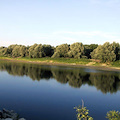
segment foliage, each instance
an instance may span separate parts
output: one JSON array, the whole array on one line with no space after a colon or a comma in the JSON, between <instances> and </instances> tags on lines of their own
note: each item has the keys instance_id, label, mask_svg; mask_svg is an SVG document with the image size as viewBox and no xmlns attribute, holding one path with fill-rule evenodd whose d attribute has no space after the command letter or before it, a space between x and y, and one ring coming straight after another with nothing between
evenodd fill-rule
<instances>
[{"instance_id":1,"label":"foliage","mask_svg":"<svg viewBox=\"0 0 120 120\"><path fill-rule=\"evenodd\" d=\"M92 44L88 45L84 45L85 49L85 56L87 56L88 58L92 58L91 57L90 53L99 46L97 45L99 44Z\"/></svg>"},{"instance_id":2,"label":"foliage","mask_svg":"<svg viewBox=\"0 0 120 120\"><path fill-rule=\"evenodd\" d=\"M120 60L120 44L118 43L113 42L112 44L111 44L113 48L111 49L113 49L115 54L116 54L116 60Z\"/></svg>"},{"instance_id":3,"label":"foliage","mask_svg":"<svg viewBox=\"0 0 120 120\"><path fill-rule=\"evenodd\" d=\"M108 62L110 64L109 62L113 62L117 60L118 62L120 59L120 44L114 42L111 44L108 42L104 43L106 44L100 45L99 46L96 44L84 45L81 43L77 42L70 45L66 44L62 44L55 47L54 47L50 45L35 44L30 46L18 45L17 44L11 45L7 47L0 47L0 56L9 57L18 58L23 57L36 58L50 57L53 58L68 58L66 59L72 58L80 60L80 58L86 59L87 58L97 59L102 62ZM119 66L119 64L116 63L116 67L117 66ZM61 59L57 61L60 61L61 63L62 59ZM69 63L69 59L67 62ZM114 63L110 63L113 64L115 65ZM72 61L74 61L73 59ZM64 60L63 61L64 63Z\"/></svg>"},{"instance_id":4,"label":"foliage","mask_svg":"<svg viewBox=\"0 0 120 120\"><path fill-rule=\"evenodd\" d=\"M87 107L83 107L79 106L78 107L74 107L75 110L76 108L77 115L77 119L80 120L92 120L94 119L87 114L89 114L89 110L87 109L85 108Z\"/></svg>"},{"instance_id":5,"label":"foliage","mask_svg":"<svg viewBox=\"0 0 120 120\"><path fill-rule=\"evenodd\" d=\"M54 47L53 47L50 45L43 45L44 55L45 58L47 56L50 57L54 54Z\"/></svg>"},{"instance_id":6,"label":"foliage","mask_svg":"<svg viewBox=\"0 0 120 120\"><path fill-rule=\"evenodd\" d=\"M26 46L20 46L19 50L20 54L21 57L25 57L26 55L27 50L25 49L27 49Z\"/></svg>"},{"instance_id":7,"label":"foliage","mask_svg":"<svg viewBox=\"0 0 120 120\"><path fill-rule=\"evenodd\" d=\"M8 48L9 51L9 56L13 57L12 53L13 55L13 51L16 46L19 46L16 44L15 44L8 46L7 50ZM8 56L8 55L7 54L7 56ZM15 56L14 55L14 57L15 57Z\"/></svg>"},{"instance_id":8,"label":"foliage","mask_svg":"<svg viewBox=\"0 0 120 120\"><path fill-rule=\"evenodd\" d=\"M38 46L38 44L34 44L34 45L30 46L30 48L29 48L29 56L30 58L35 58L35 57L40 55L40 53L37 54L33 52L36 52L37 50L35 51L35 49ZM40 46L40 45L39 46Z\"/></svg>"},{"instance_id":9,"label":"foliage","mask_svg":"<svg viewBox=\"0 0 120 120\"><path fill-rule=\"evenodd\" d=\"M31 46L30 45L29 52L29 57L32 58L40 58L49 56L50 58L52 56L54 49L53 47L49 45L35 44Z\"/></svg>"},{"instance_id":10,"label":"foliage","mask_svg":"<svg viewBox=\"0 0 120 120\"><path fill-rule=\"evenodd\" d=\"M5 47L1 47L0 50L0 55L6 56L10 57L8 56L13 57L25 57L26 55L26 46L22 45L20 45L14 44L16 45L11 45L7 47L9 48Z\"/></svg>"},{"instance_id":11,"label":"foliage","mask_svg":"<svg viewBox=\"0 0 120 120\"><path fill-rule=\"evenodd\" d=\"M106 118L108 118L108 120L120 120L120 112L119 111L111 110L113 111L109 111L106 115Z\"/></svg>"},{"instance_id":12,"label":"foliage","mask_svg":"<svg viewBox=\"0 0 120 120\"><path fill-rule=\"evenodd\" d=\"M82 103L82 106L79 105L78 107L74 107L74 109L76 109L76 112L77 112L77 120L93 120L93 118L89 116L89 110L86 107L84 107L83 103ZM109 111L109 112L107 112L106 117L108 120L120 120L120 112L119 111L115 111L115 110ZM82 101L83 102L83 101Z\"/></svg>"},{"instance_id":13,"label":"foliage","mask_svg":"<svg viewBox=\"0 0 120 120\"><path fill-rule=\"evenodd\" d=\"M5 47L0 47L0 55L5 56L7 56L9 54L9 50Z\"/></svg>"},{"instance_id":14,"label":"foliage","mask_svg":"<svg viewBox=\"0 0 120 120\"><path fill-rule=\"evenodd\" d=\"M20 46L17 45L17 47L16 45L12 51L12 57L19 57L20 55L20 49L19 51L20 47Z\"/></svg>"},{"instance_id":15,"label":"foliage","mask_svg":"<svg viewBox=\"0 0 120 120\"><path fill-rule=\"evenodd\" d=\"M84 101L82 99L82 106L79 105L78 107L74 107L75 110L76 108L77 116L77 120L92 120L94 119L87 114L89 114L89 110L85 107L84 106Z\"/></svg>"},{"instance_id":16,"label":"foliage","mask_svg":"<svg viewBox=\"0 0 120 120\"><path fill-rule=\"evenodd\" d=\"M8 46L8 48L10 52L9 54L12 56L12 52L13 50L17 45L18 44L15 44Z\"/></svg>"},{"instance_id":17,"label":"foliage","mask_svg":"<svg viewBox=\"0 0 120 120\"><path fill-rule=\"evenodd\" d=\"M85 55L85 48L83 44L78 42L76 43L74 43L70 45L70 51L68 52L68 56L71 58L78 58L76 59L82 58L83 55Z\"/></svg>"},{"instance_id":18,"label":"foliage","mask_svg":"<svg viewBox=\"0 0 120 120\"><path fill-rule=\"evenodd\" d=\"M114 62L111 62L111 66L116 67L120 67L120 60L118 60Z\"/></svg>"},{"instance_id":19,"label":"foliage","mask_svg":"<svg viewBox=\"0 0 120 120\"><path fill-rule=\"evenodd\" d=\"M70 48L68 44L64 44L57 46L55 52L52 57L53 58L66 57L68 57L68 52Z\"/></svg>"},{"instance_id":20,"label":"foliage","mask_svg":"<svg viewBox=\"0 0 120 120\"><path fill-rule=\"evenodd\" d=\"M120 51L119 47L120 45L119 44L114 42L111 44L108 42L107 42L102 45L100 45L95 49L94 50L91 54L91 57L94 59L98 59L102 61L103 62L108 62L117 61L115 60L119 59L119 49Z\"/></svg>"}]
</instances>

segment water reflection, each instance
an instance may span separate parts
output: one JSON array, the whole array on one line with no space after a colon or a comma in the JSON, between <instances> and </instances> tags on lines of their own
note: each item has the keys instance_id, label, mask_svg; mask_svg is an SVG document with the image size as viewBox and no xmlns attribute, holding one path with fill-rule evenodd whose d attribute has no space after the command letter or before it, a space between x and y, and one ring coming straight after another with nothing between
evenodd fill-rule
<instances>
[{"instance_id":1,"label":"water reflection","mask_svg":"<svg viewBox=\"0 0 120 120\"><path fill-rule=\"evenodd\" d=\"M53 78L57 80L59 82L63 84L69 83L69 85L76 88L80 88L83 84L87 84L93 86L94 86L99 90L100 90L104 93L109 93L107 92L113 93L118 92L116 91L120 90L120 73L110 72L92 72L93 70L90 71L90 68L88 71L90 72L86 72L85 73L86 69L78 69L72 68L68 69L64 67L45 66L43 66L32 64L19 63L7 62L1 61L0 64L0 70L2 71L6 71L10 74L16 76L25 76L23 75L29 76L32 80L36 80L39 81L43 79L48 80L51 78Z\"/></svg>"}]
</instances>

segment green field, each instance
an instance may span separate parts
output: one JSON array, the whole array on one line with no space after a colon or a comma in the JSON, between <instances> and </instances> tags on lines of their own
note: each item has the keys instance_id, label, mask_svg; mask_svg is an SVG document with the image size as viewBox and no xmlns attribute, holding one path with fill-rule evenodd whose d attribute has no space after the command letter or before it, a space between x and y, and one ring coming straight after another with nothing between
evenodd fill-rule
<instances>
[{"instance_id":1,"label":"green field","mask_svg":"<svg viewBox=\"0 0 120 120\"><path fill-rule=\"evenodd\" d=\"M49 62L53 63L51 62L56 63L70 63L74 64L72 63L77 64L84 64L84 65L90 62L92 60L86 59L81 59L67 58L52 58L48 57L40 58L28 58L26 57L22 58L18 58L4 57L0 57L0 59L4 59L15 60L21 60L26 61L39 62Z\"/></svg>"},{"instance_id":2,"label":"green field","mask_svg":"<svg viewBox=\"0 0 120 120\"><path fill-rule=\"evenodd\" d=\"M26 57L22 58L18 58L4 57L1 56L0 59L15 60L19 61L23 61L28 62L26 61L30 62L45 63L52 64L50 63L54 64L54 63L58 64L73 65L80 65L95 66L102 66L106 67L104 66L109 67L115 67L120 68L120 60L114 62L108 63L103 63L95 60L87 59L83 58L85 59L81 58L82 59L67 58L52 58L48 57L40 58L28 58Z\"/></svg>"}]
</instances>

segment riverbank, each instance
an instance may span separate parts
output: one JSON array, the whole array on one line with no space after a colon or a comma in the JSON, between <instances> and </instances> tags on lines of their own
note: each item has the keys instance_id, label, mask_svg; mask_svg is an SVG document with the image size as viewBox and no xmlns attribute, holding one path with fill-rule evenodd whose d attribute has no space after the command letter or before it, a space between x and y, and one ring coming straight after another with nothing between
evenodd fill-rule
<instances>
[{"instance_id":1,"label":"riverbank","mask_svg":"<svg viewBox=\"0 0 120 120\"><path fill-rule=\"evenodd\" d=\"M102 63L98 60L86 59L81 59L65 58L18 58L4 57L0 57L0 60L8 61L17 62L31 63L34 64L49 65L65 66L78 67L85 67L93 69L107 70L112 71L120 71L120 60L115 62L109 63Z\"/></svg>"}]
</instances>

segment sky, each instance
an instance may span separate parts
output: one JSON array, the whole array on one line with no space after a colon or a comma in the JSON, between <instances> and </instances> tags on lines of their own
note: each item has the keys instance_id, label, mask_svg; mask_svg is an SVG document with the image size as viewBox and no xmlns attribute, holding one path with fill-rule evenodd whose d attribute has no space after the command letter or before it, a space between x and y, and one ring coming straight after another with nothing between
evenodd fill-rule
<instances>
[{"instance_id":1,"label":"sky","mask_svg":"<svg viewBox=\"0 0 120 120\"><path fill-rule=\"evenodd\" d=\"M108 42L112 43L113 41L118 42L120 43L120 0L0 0L0 46L6 46L6 47L12 44L33 45L34 43L41 44L49 44L53 46L54 46L67 43L67 44L71 44L77 42L81 42L84 44L102 44L106 42Z\"/></svg>"}]
</instances>

